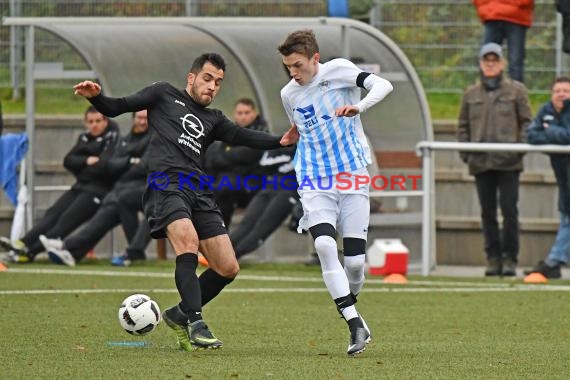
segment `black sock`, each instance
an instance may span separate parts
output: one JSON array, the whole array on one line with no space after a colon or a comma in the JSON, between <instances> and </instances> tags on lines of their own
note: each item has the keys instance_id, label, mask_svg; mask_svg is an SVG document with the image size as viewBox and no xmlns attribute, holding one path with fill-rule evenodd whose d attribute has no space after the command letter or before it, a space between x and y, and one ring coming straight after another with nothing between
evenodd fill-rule
<instances>
[{"instance_id":1,"label":"black sock","mask_svg":"<svg viewBox=\"0 0 570 380\"><path fill-rule=\"evenodd\" d=\"M175 282L181 298L180 307L183 312L187 313L190 321L191 322L202 319L201 314L201 299L200 284L196 275L196 270L198 263L197 255L193 253L184 253L176 257Z\"/></svg>"},{"instance_id":2,"label":"black sock","mask_svg":"<svg viewBox=\"0 0 570 380\"><path fill-rule=\"evenodd\" d=\"M358 294L353 294L351 291L349 295L351 296L351 297L353 301L353 304L356 304L357 302L357 298Z\"/></svg>"},{"instance_id":3,"label":"black sock","mask_svg":"<svg viewBox=\"0 0 570 380\"><path fill-rule=\"evenodd\" d=\"M350 329L352 330L356 328L364 328L363 322L362 322L361 318L356 317L347 321L347 323Z\"/></svg>"},{"instance_id":4,"label":"black sock","mask_svg":"<svg viewBox=\"0 0 570 380\"><path fill-rule=\"evenodd\" d=\"M355 304L355 299L351 292L346 296L340 297L336 299L334 299L334 301L337 306L337 310L342 314L342 309L346 308Z\"/></svg>"},{"instance_id":5,"label":"black sock","mask_svg":"<svg viewBox=\"0 0 570 380\"><path fill-rule=\"evenodd\" d=\"M220 275L212 269L208 269L203 272L199 278L201 293L202 306L206 305L210 301L218 295L226 285L230 284L233 280L233 278L227 278Z\"/></svg>"}]
</instances>

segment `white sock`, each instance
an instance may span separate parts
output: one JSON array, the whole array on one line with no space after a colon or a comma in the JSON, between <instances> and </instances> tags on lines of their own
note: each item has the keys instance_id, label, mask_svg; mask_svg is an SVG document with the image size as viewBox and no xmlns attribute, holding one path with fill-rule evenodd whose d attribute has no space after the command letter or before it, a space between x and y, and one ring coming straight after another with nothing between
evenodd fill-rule
<instances>
[{"instance_id":1,"label":"white sock","mask_svg":"<svg viewBox=\"0 0 570 380\"><path fill-rule=\"evenodd\" d=\"M344 269L348 280L351 293L355 295L359 294L363 286L365 279L364 273L365 255L361 254L356 256L344 256Z\"/></svg>"},{"instance_id":2,"label":"white sock","mask_svg":"<svg viewBox=\"0 0 570 380\"><path fill-rule=\"evenodd\" d=\"M350 291L348 279L338 258L338 253L336 240L329 236L320 236L315 239L315 248L319 257L324 281L330 295L335 299L348 295Z\"/></svg>"},{"instance_id":3,"label":"white sock","mask_svg":"<svg viewBox=\"0 0 570 380\"><path fill-rule=\"evenodd\" d=\"M356 309L354 305L342 309L342 314L345 320L348 321L351 319L358 317L358 314Z\"/></svg>"}]
</instances>

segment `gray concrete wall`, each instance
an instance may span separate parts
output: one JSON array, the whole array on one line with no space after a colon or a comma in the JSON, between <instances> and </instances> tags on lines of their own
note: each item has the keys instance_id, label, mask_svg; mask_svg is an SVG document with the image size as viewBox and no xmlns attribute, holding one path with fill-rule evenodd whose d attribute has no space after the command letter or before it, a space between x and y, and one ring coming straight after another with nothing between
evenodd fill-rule
<instances>
[{"instance_id":1,"label":"gray concrete wall","mask_svg":"<svg viewBox=\"0 0 570 380\"><path fill-rule=\"evenodd\" d=\"M437 264L458 265L481 265L485 263L478 205L473 178L468 175L466 166L461 162L456 152L437 152L435 156L436 168L436 190ZM545 255L553 241L558 224L558 213L556 207L557 190L547 156L540 154L528 154L525 158L525 170L522 175L520 193L521 237L521 265L532 265ZM69 117L38 117L36 143L36 185L72 185L73 177L62 168L62 159L83 129L80 115ZM420 263L420 224L418 214L421 210L421 198L409 198L405 209L400 211L396 198L382 198L382 213L372 214L369 235L369 243L378 238L401 238L410 249L412 263ZM260 249L246 257L245 261L302 262L313 252L310 236L299 235L282 226ZM13 208L2 193L0 197L0 235L9 235ZM435 123L436 141L455 141L455 121ZM60 196L62 192L46 192L37 194L38 218ZM24 117L9 117L5 117L6 133L24 131ZM94 250L99 257L109 257L112 253L111 239L108 235ZM125 244L123 233L118 227L114 232L115 241L114 248L115 253L123 251ZM380 169L383 175L405 175L417 173L417 169ZM156 245L151 243L148 251L150 257L155 257ZM168 245L168 258L174 257ZM122 126L125 132L129 126Z\"/></svg>"}]
</instances>

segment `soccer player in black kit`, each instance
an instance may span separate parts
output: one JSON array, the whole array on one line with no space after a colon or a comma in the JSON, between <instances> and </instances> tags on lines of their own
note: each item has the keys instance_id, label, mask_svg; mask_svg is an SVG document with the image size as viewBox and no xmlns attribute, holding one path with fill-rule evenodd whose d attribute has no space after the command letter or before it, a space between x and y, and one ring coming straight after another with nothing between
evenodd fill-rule
<instances>
[{"instance_id":1,"label":"soccer player in black kit","mask_svg":"<svg viewBox=\"0 0 570 380\"><path fill-rule=\"evenodd\" d=\"M104 115L111 116L147 109L151 136L149 148L148 185L143 197L143 207L150 226L152 238L168 238L176 253L175 281L182 302L164 311L162 316L167 325L175 331L179 346L186 351L208 348L220 348L223 344L210 332L201 315L202 307L220 293L223 288L234 280L239 271L239 265L211 189L200 186L199 177L205 174L202 168L202 157L210 143L217 139L236 145L244 145L260 149L280 148L280 137L239 127L227 118L220 110L207 108L219 91L224 78L225 62L219 54L208 53L200 56L194 61L187 77L187 85L183 91L165 82L157 82L131 95L121 98L112 98L101 95L101 86L88 80L74 86L75 94L85 97ZM196 272L198 251L204 254L209 263L209 267L198 279Z\"/></svg>"}]
</instances>

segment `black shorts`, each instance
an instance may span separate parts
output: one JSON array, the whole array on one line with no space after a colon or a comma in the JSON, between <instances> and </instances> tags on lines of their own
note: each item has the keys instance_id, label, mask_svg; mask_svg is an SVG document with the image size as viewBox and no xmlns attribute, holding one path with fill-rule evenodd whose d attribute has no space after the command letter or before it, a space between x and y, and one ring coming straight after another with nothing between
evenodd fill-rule
<instances>
[{"instance_id":1,"label":"black shorts","mask_svg":"<svg viewBox=\"0 0 570 380\"><path fill-rule=\"evenodd\" d=\"M144 212L149 224L151 233L151 237L155 239L166 238L166 227L171 223L179 219L187 218L191 220L197 232L199 241L220 235L227 234L227 230L220 212L214 197L212 193L202 193L196 192L186 189L181 190L177 189L157 190L147 187L143 195L143 202Z\"/></svg>"}]
</instances>

